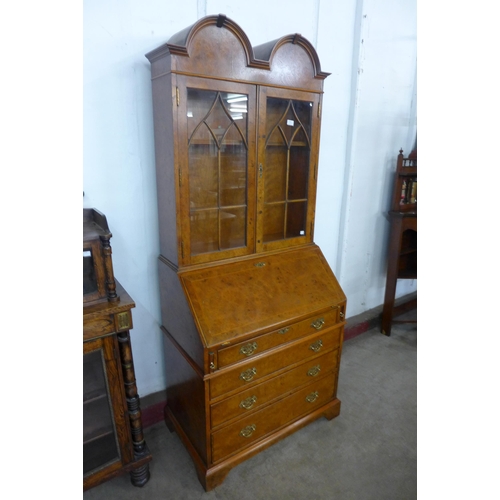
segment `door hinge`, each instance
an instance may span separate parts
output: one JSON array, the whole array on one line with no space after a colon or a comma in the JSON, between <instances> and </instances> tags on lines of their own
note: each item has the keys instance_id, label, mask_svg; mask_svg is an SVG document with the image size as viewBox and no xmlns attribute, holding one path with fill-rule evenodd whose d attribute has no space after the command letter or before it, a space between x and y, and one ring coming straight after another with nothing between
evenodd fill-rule
<instances>
[{"instance_id":1,"label":"door hinge","mask_svg":"<svg viewBox=\"0 0 500 500\"><path fill-rule=\"evenodd\" d=\"M176 87L176 101L178 107L180 104L180 92L178 87Z\"/></svg>"},{"instance_id":2,"label":"door hinge","mask_svg":"<svg viewBox=\"0 0 500 500\"><path fill-rule=\"evenodd\" d=\"M321 118L321 102L322 101L318 102L318 118Z\"/></svg>"}]
</instances>

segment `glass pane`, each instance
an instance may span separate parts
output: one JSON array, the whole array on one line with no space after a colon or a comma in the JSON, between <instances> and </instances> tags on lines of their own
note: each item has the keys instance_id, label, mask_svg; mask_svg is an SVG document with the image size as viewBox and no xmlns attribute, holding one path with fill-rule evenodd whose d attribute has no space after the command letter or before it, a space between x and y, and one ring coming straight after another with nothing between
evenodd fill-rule
<instances>
[{"instance_id":1,"label":"glass pane","mask_svg":"<svg viewBox=\"0 0 500 500\"><path fill-rule=\"evenodd\" d=\"M216 208L218 205L218 150L213 139L210 135L203 137L202 131L208 131L207 126L201 126L193 137L189 150L189 174L190 196L190 209L203 208Z\"/></svg>"},{"instance_id":2,"label":"glass pane","mask_svg":"<svg viewBox=\"0 0 500 500\"><path fill-rule=\"evenodd\" d=\"M247 126L248 104L248 96L243 94L226 93L222 92L221 95L225 107L229 109L230 116L232 121L237 127L241 136L247 139Z\"/></svg>"},{"instance_id":3,"label":"glass pane","mask_svg":"<svg viewBox=\"0 0 500 500\"><path fill-rule=\"evenodd\" d=\"M218 210L193 211L191 213L190 219L191 225L191 254L195 255L197 254L216 251L219 249L218 240Z\"/></svg>"},{"instance_id":4,"label":"glass pane","mask_svg":"<svg viewBox=\"0 0 500 500\"><path fill-rule=\"evenodd\" d=\"M232 121L228 115L228 109L224 106L222 98L220 94L219 94L209 114L205 119L205 123L211 130L214 134L219 145L222 141L223 137L228 129L232 122Z\"/></svg>"},{"instance_id":5,"label":"glass pane","mask_svg":"<svg viewBox=\"0 0 500 500\"><path fill-rule=\"evenodd\" d=\"M286 237L289 238L295 237L302 236L306 234L306 228L307 202L290 202L287 206L287 220Z\"/></svg>"},{"instance_id":6,"label":"glass pane","mask_svg":"<svg viewBox=\"0 0 500 500\"><path fill-rule=\"evenodd\" d=\"M221 193L220 191L221 206L245 205L247 195L246 191L247 171L247 150L242 138L235 126L229 128L221 147Z\"/></svg>"},{"instance_id":7,"label":"glass pane","mask_svg":"<svg viewBox=\"0 0 500 500\"><path fill-rule=\"evenodd\" d=\"M309 153L310 151L308 147L294 147L292 146L290 150L290 166L288 192L288 199L291 200L306 199L308 190L309 160Z\"/></svg>"},{"instance_id":8,"label":"glass pane","mask_svg":"<svg viewBox=\"0 0 500 500\"><path fill-rule=\"evenodd\" d=\"M188 89L187 102L187 115L188 137L191 137L195 129L203 120L208 114L215 101L217 93L214 91L209 91L194 89Z\"/></svg>"},{"instance_id":9,"label":"glass pane","mask_svg":"<svg viewBox=\"0 0 500 500\"><path fill-rule=\"evenodd\" d=\"M293 100L293 109L296 115L298 120L303 128L305 132L306 136L311 137L311 131L312 111L313 103L306 101L301 101Z\"/></svg>"},{"instance_id":10,"label":"glass pane","mask_svg":"<svg viewBox=\"0 0 500 500\"><path fill-rule=\"evenodd\" d=\"M268 139L272 135L272 142L276 141L281 142L280 136L277 128L279 124L283 119L288 107L288 100L281 99L275 98L267 98L266 121L266 127Z\"/></svg>"},{"instance_id":11,"label":"glass pane","mask_svg":"<svg viewBox=\"0 0 500 500\"><path fill-rule=\"evenodd\" d=\"M97 285L97 280L95 274L94 264L91 250L83 250L83 295L91 294L98 290Z\"/></svg>"},{"instance_id":12,"label":"glass pane","mask_svg":"<svg viewBox=\"0 0 500 500\"><path fill-rule=\"evenodd\" d=\"M266 204L264 207L263 222L264 222L263 239L264 242L279 240L284 238L285 204L283 203L270 205Z\"/></svg>"},{"instance_id":13,"label":"glass pane","mask_svg":"<svg viewBox=\"0 0 500 500\"><path fill-rule=\"evenodd\" d=\"M266 150L265 169L264 200L267 202L284 201L286 198L286 183L287 163L288 151L287 147L273 146L268 146Z\"/></svg>"},{"instance_id":14,"label":"glass pane","mask_svg":"<svg viewBox=\"0 0 500 500\"><path fill-rule=\"evenodd\" d=\"M245 246L246 242L247 208L247 176L248 150L247 137L248 95L192 89L188 89L189 180L191 220L191 251L193 255Z\"/></svg>"},{"instance_id":15,"label":"glass pane","mask_svg":"<svg viewBox=\"0 0 500 500\"><path fill-rule=\"evenodd\" d=\"M108 392L103 358L101 350L96 350L83 356L83 473L87 474L93 470L119 458L119 451Z\"/></svg>"},{"instance_id":16,"label":"glass pane","mask_svg":"<svg viewBox=\"0 0 500 500\"><path fill-rule=\"evenodd\" d=\"M264 199L264 233L263 238L265 242L306 235L307 202L310 159L312 111L312 102L274 98L268 98L266 113L266 145ZM284 202L279 204L275 202Z\"/></svg>"},{"instance_id":17,"label":"glass pane","mask_svg":"<svg viewBox=\"0 0 500 500\"><path fill-rule=\"evenodd\" d=\"M226 249L245 246L246 227L245 223L246 217L246 207L240 208L233 208L220 211L220 220L221 234L220 249Z\"/></svg>"}]
</instances>

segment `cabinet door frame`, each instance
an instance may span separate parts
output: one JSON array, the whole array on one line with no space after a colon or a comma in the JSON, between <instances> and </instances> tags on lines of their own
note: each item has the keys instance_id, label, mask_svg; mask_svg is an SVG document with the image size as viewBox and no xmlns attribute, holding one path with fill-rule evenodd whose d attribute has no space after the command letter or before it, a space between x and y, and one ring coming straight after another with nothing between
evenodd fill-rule
<instances>
[{"instance_id":1,"label":"cabinet door frame","mask_svg":"<svg viewBox=\"0 0 500 500\"><path fill-rule=\"evenodd\" d=\"M203 78L184 75L176 75L174 82L177 87L178 99L179 103L174 112L176 122L175 137L177 157L175 163L179 179L178 188L179 192L177 209L179 214L178 221L181 237L178 242L178 253L181 265L187 265L200 264L248 255L255 253L255 230L256 196L255 175L256 153L256 120L255 115L257 95L257 86L250 84ZM246 215L245 234L246 242L245 246L192 255L191 250L189 163L187 116L188 88L204 90L243 94L248 95L247 132L247 156Z\"/></svg>"},{"instance_id":2,"label":"cabinet door frame","mask_svg":"<svg viewBox=\"0 0 500 500\"><path fill-rule=\"evenodd\" d=\"M112 413L112 417L116 434L119 455L115 460L95 469L84 476L84 484L88 488L100 483L102 477L106 477L111 473L118 471L125 465L132 461L134 457L131 439L131 432L125 397L123 377L121 371L118 342L115 334L108 336L99 338L83 343L83 353L84 355L101 349L104 363L104 372L106 379L109 400L111 404Z\"/></svg>"},{"instance_id":3,"label":"cabinet door frame","mask_svg":"<svg viewBox=\"0 0 500 500\"><path fill-rule=\"evenodd\" d=\"M319 141L320 129L320 112L321 94L290 89L260 86L258 96L258 128L257 161L258 165L257 172L257 214L256 237L256 253L276 250L280 250L313 242L314 232L314 224L316 197ZM311 119L311 130L309 163L305 235L264 242L264 203L266 172L266 147L267 139L266 135L267 97L312 102Z\"/></svg>"}]
</instances>

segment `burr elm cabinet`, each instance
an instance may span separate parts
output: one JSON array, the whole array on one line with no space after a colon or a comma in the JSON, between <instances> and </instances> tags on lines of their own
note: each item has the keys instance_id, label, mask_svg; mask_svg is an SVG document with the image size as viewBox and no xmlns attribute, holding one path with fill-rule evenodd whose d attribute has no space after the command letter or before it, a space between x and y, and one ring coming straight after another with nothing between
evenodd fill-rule
<instances>
[{"instance_id":1,"label":"burr elm cabinet","mask_svg":"<svg viewBox=\"0 0 500 500\"><path fill-rule=\"evenodd\" d=\"M322 72L315 48L298 33L253 48L243 30L223 15L205 17L177 34L164 45L146 55L151 64L160 237L159 275L167 380L167 400L164 419L171 430L176 430L194 460L199 480L207 492L221 483L233 467L321 416L331 419L339 414L340 402L336 396L343 337L346 298L313 236L323 81L329 74Z\"/></svg>"},{"instance_id":2,"label":"burr elm cabinet","mask_svg":"<svg viewBox=\"0 0 500 500\"><path fill-rule=\"evenodd\" d=\"M122 473L130 472L132 484L142 487L149 479L149 463L152 457L143 438L139 397L137 393L130 337L132 326L131 309L136 306L130 296L114 278L109 241L111 237L105 215L94 209L84 209L83 214L83 404L83 489L86 490Z\"/></svg>"}]
</instances>

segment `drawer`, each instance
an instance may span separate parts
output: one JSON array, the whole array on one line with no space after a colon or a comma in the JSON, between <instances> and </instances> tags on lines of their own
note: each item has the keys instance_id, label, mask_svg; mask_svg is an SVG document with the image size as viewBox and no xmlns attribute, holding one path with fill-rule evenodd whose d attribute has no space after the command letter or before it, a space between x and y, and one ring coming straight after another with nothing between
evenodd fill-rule
<instances>
[{"instance_id":1,"label":"drawer","mask_svg":"<svg viewBox=\"0 0 500 500\"><path fill-rule=\"evenodd\" d=\"M249 384L253 384L264 377L295 363L301 362L330 350L335 349L340 345L342 326L310 336L304 340L295 342L285 348L275 351L270 351L264 355L260 355L220 374L210 380L210 395L212 399L225 394L231 391L243 388Z\"/></svg>"},{"instance_id":2,"label":"drawer","mask_svg":"<svg viewBox=\"0 0 500 500\"><path fill-rule=\"evenodd\" d=\"M218 367L220 368L248 358L269 349L299 338L317 332L315 331L324 330L338 323L338 315L339 307L333 306L321 314L318 314L307 319L281 328L238 344L232 346L219 349L217 358Z\"/></svg>"},{"instance_id":3,"label":"drawer","mask_svg":"<svg viewBox=\"0 0 500 500\"><path fill-rule=\"evenodd\" d=\"M330 374L283 399L244 418L212 434L212 459L214 463L254 443L296 419L316 409L332 400L334 396L335 374Z\"/></svg>"},{"instance_id":4,"label":"drawer","mask_svg":"<svg viewBox=\"0 0 500 500\"><path fill-rule=\"evenodd\" d=\"M308 361L299 366L265 382L254 386L235 395L211 406L211 426L215 427L233 418L242 417L268 403L282 395L308 383L319 379L333 371L337 374L338 357L339 351L335 350Z\"/></svg>"},{"instance_id":5,"label":"drawer","mask_svg":"<svg viewBox=\"0 0 500 500\"><path fill-rule=\"evenodd\" d=\"M96 337L101 336L115 332L115 326L114 315L104 315L85 321L83 325L83 341Z\"/></svg>"}]
</instances>

